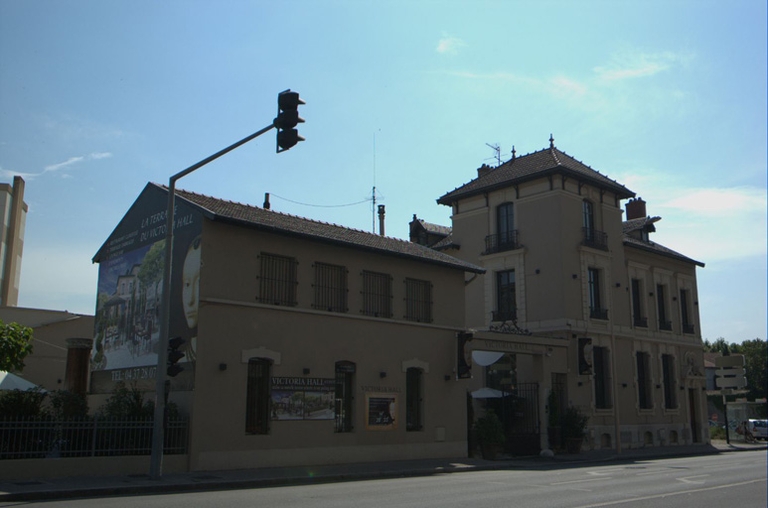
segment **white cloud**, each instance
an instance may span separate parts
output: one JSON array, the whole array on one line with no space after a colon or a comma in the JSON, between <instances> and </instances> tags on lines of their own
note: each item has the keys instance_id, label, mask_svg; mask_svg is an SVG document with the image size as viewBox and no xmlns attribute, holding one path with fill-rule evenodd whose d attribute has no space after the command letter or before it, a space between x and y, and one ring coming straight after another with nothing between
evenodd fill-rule
<instances>
[{"instance_id":1,"label":"white cloud","mask_svg":"<svg viewBox=\"0 0 768 508\"><path fill-rule=\"evenodd\" d=\"M664 52L652 54L632 51L626 51L614 55L610 64L606 66L600 66L593 68L599 79L606 81L612 81L645 77L654 75L667 70L675 65L687 62L691 57L671 52Z\"/></svg>"},{"instance_id":2,"label":"white cloud","mask_svg":"<svg viewBox=\"0 0 768 508\"><path fill-rule=\"evenodd\" d=\"M82 155L77 157L72 157L67 160L63 162L47 166L44 168L44 172L58 171L59 170L66 167L71 166L71 165L82 161L84 158Z\"/></svg>"},{"instance_id":3,"label":"white cloud","mask_svg":"<svg viewBox=\"0 0 768 508\"><path fill-rule=\"evenodd\" d=\"M112 153L108 152L95 152L97 153L92 153L90 154L90 158L94 160L100 160L98 159L108 158L112 157Z\"/></svg>"},{"instance_id":4,"label":"white cloud","mask_svg":"<svg viewBox=\"0 0 768 508\"><path fill-rule=\"evenodd\" d=\"M457 54L459 49L460 48L466 46L466 43L461 39L456 37L444 35L438 42L436 49L437 52L441 54Z\"/></svg>"},{"instance_id":5,"label":"white cloud","mask_svg":"<svg viewBox=\"0 0 768 508\"><path fill-rule=\"evenodd\" d=\"M711 188L693 189L681 196L672 199L665 203L665 206L699 214L711 217L730 216L756 213L765 216L768 207L765 190L747 187L739 187L737 188Z\"/></svg>"}]
</instances>

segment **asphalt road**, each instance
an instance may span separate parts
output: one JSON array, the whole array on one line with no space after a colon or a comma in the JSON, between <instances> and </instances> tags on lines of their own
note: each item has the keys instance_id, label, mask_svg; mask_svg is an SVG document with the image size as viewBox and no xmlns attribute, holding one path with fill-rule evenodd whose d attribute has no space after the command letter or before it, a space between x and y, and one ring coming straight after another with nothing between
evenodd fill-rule
<instances>
[{"instance_id":1,"label":"asphalt road","mask_svg":"<svg viewBox=\"0 0 768 508\"><path fill-rule=\"evenodd\" d=\"M768 504L766 489L766 451L755 451L713 455L616 463L576 465L557 465L545 470L513 470L444 474L424 477L347 482L300 486L107 498L0 504L6 506L80 508L141 508L254 507L385 508L413 506L443 508L490 508L501 507L550 508L645 507L700 508L705 506L735 508L765 508Z\"/></svg>"}]
</instances>

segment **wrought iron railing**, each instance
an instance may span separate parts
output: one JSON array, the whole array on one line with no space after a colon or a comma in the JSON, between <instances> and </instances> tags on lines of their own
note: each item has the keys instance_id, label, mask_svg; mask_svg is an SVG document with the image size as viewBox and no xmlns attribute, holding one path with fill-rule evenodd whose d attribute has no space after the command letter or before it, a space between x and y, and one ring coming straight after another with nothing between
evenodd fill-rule
<instances>
[{"instance_id":1,"label":"wrought iron railing","mask_svg":"<svg viewBox=\"0 0 768 508\"><path fill-rule=\"evenodd\" d=\"M500 234L488 235L485 239L485 250L482 254L489 254L517 249L521 247L518 240L518 230L512 230Z\"/></svg>"},{"instance_id":2,"label":"wrought iron railing","mask_svg":"<svg viewBox=\"0 0 768 508\"><path fill-rule=\"evenodd\" d=\"M686 334L694 334L695 332L694 325L692 324L683 324L683 333Z\"/></svg>"},{"instance_id":3,"label":"wrought iron railing","mask_svg":"<svg viewBox=\"0 0 768 508\"><path fill-rule=\"evenodd\" d=\"M646 317L634 317L634 326L636 327L647 328L648 326L648 318Z\"/></svg>"},{"instance_id":4,"label":"wrought iron railing","mask_svg":"<svg viewBox=\"0 0 768 508\"><path fill-rule=\"evenodd\" d=\"M590 318L595 319L604 320L608 320L608 310L606 309L594 308L590 308Z\"/></svg>"},{"instance_id":5,"label":"wrought iron railing","mask_svg":"<svg viewBox=\"0 0 768 508\"><path fill-rule=\"evenodd\" d=\"M516 308L511 310L499 311L492 311L492 321L496 322L511 321L516 321L517 317Z\"/></svg>"},{"instance_id":6,"label":"wrought iron railing","mask_svg":"<svg viewBox=\"0 0 768 508\"><path fill-rule=\"evenodd\" d=\"M659 328L660 330L671 331L672 329L672 325L671 321L665 320L660 320L659 323Z\"/></svg>"},{"instance_id":7,"label":"wrought iron railing","mask_svg":"<svg viewBox=\"0 0 768 508\"><path fill-rule=\"evenodd\" d=\"M0 418L0 460L7 459L111 456L132 455L150 455L152 446L153 419L139 419L121 420L98 418L63 420L43 418L18 418L6 419ZM188 444L189 420L185 418L174 418L168 420L164 436L164 454L187 454Z\"/></svg>"},{"instance_id":8,"label":"wrought iron railing","mask_svg":"<svg viewBox=\"0 0 768 508\"><path fill-rule=\"evenodd\" d=\"M590 228L582 227L583 235L583 239L582 244L586 246L602 250L608 250L607 239L607 234L604 232Z\"/></svg>"}]
</instances>

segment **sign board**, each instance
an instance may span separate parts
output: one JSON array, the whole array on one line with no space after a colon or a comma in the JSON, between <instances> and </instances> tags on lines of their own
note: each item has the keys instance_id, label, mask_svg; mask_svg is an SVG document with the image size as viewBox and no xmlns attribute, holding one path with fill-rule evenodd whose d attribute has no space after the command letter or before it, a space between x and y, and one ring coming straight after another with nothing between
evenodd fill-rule
<instances>
[{"instance_id":1,"label":"sign board","mask_svg":"<svg viewBox=\"0 0 768 508\"><path fill-rule=\"evenodd\" d=\"M745 360L744 355L732 355L728 356L721 356L715 358L715 366L719 368L726 367L743 367L745 364Z\"/></svg>"}]
</instances>

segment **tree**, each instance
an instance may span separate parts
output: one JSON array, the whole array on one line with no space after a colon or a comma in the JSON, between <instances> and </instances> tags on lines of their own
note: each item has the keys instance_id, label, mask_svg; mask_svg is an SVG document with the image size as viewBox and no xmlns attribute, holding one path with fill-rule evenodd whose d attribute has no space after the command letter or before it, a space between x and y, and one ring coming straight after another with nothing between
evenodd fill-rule
<instances>
[{"instance_id":1,"label":"tree","mask_svg":"<svg viewBox=\"0 0 768 508\"><path fill-rule=\"evenodd\" d=\"M33 348L32 342L33 336L33 329L16 323L3 323L0 319L0 370L5 371L21 371L24 367L24 358L32 352Z\"/></svg>"}]
</instances>

